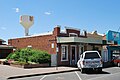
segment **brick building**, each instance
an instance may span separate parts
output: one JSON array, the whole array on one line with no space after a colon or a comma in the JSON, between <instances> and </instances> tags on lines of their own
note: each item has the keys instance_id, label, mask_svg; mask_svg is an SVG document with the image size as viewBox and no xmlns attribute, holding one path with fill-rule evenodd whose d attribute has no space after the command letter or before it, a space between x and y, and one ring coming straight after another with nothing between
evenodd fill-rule
<instances>
[{"instance_id":1,"label":"brick building","mask_svg":"<svg viewBox=\"0 0 120 80\"><path fill-rule=\"evenodd\" d=\"M13 53L13 47L11 46L7 46L9 45L4 44L5 41L1 39L0 40L0 59L6 58L12 51Z\"/></svg>"},{"instance_id":2,"label":"brick building","mask_svg":"<svg viewBox=\"0 0 120 80\"><path fill-rule=\"evenodd\" d=\"M51 63L51 65L68 65L66 66L70 65L72 66L76 65L77 61L78 60L80 55L83 51L90 50L97 50L101 52L102 48L102 36L98 34L97 33L96 31L92 33L87 33L86 31L82 31L81 33L80 29L73 28L69 27L65 27L65 30L64 31L60 29L60 26L56 26L52 32L50 32L43 34L28 36L20 38L10 39L8 40L8 44L17 48L22 48L31 47L35 49L44 50L51 54L52 54Z\"/></svg>"}]
</instances>

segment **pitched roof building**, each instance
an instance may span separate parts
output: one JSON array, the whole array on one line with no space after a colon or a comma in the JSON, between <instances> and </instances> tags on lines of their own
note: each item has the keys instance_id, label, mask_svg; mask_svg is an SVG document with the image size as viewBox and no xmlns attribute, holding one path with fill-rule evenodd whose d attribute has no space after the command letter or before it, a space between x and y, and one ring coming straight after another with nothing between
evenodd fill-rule
<instances>
[{"instance_id":1,"label":"pitched roof building","mask_svg":"<svg viewBox=\"0 0 120 80\"><path fill-rule=\"evenodd\" d=\"M13 46L10 46L3 43L5 42L7 42L2 39L0 39L0 59L5 58L12 52L13 52Z\"/></svg>"}]
</instances>

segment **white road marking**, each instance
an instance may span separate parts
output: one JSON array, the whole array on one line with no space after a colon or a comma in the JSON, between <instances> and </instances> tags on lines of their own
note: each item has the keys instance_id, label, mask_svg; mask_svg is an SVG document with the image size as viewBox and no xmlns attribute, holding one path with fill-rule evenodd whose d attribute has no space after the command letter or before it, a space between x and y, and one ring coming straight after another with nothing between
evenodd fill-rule
<instances>
[{"instance_id":1,"label":"white road marking","mask_svg":"<svg viewBox=\"0 0 120 80\"><path fill-rule=\"evenodd\" d=\"M120 74L120 72L112 74L110 74L104 75L106 76L97 77L89 79L86 80L97 80L97 79L106 77L113 76L117 74Z\"/></svg>"},{"instance_id":2,"label":"white road marking","mask_svg":"<svg viewBox=\"0 0 120 80\"><path fill-rule=\"evenodd\" d=\"M47 77L51 76L60 75L69 74L73 74L75 73L73 72L71 73L66 73L60 74L62 73L59 74L55 74L45 75L39 80L42 80ZM75 72L76 75L80 77L77 77L80 79L78 80L82 80L77 72ZM61 80L65 79L63 78L65 77L57 77L59 78L55 78L57 79L61 78Z\"/></svg>"},{"instance_id":3,"label":"white road marking","mask_svg":"<svg viewBox=\"0 0 120 80\"><path fill-rule=\"evenodd\" d=\"M80 80L82 80L77 72L75 70L75 73L79 79Z\"/></svg>"},{"instance_id":4,"label":"white road marking","mask_svg":"<svg viewBox=\"0 0 120 80\"><path fill-rule=\"evenodd\" d=\"M47 75L45 75L39 80L43 80Z\"/></svg>"},{"instance_id":5,"label":"white road marking","mask_svg":"<svg viewBox=\"0 0 120 80\"><path fill-rule=\"evenodd\" d=\"M65 80L64 77L57 77L56 80Z\"/></svg>"}]
</instances>

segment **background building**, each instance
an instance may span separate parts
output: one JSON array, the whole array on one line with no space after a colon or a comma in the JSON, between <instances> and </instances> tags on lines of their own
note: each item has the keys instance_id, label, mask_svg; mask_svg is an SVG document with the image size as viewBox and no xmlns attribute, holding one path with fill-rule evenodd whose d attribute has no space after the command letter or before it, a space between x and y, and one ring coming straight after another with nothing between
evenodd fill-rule
<instances>
[{"instance_id":1,"label":"background building","mask_svg":"<svg viewBox=\"0 0 120 80\"><path fill-rule=\"evenodd\" d=\"M108 61L112 61L112 60L115 56L119 56L120 54L120 33L118 32L109 30L106 35L105 37L104 35L104 41L105 39L106 47L105 45L103 49L107 48L106 49L107 51L108 49L107 54L106 56L108 56L108 57ZM107 57L104 57L106 58L107 58Z\"/></svg>"},{"instance_id":2,"label":"background building","mask_svg":"<svg viewBox=\"0 0 120 80\"><path fill-rule=\"evenodd\" d=\"M12 51L13 53L13 47L11 46L7 46L9 45L4 44L5 41L1 39L0 40L0 59L6 58Z\"/></svg>"}]
</instances>

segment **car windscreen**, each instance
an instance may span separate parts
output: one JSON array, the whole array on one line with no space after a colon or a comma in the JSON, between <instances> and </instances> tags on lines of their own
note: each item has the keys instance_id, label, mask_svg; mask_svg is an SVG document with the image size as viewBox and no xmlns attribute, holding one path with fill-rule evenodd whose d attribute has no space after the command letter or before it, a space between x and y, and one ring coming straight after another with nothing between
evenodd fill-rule
<instances>
[{"instance_id":1,"label":"car windscreen","mask_svg":"<svg viewBox=\"0 0 120 80\"><path fill-rule=\"evenodd\" d=\"M85 55L85 59L89 59L100 58L97 52L87 52Z\"/></svg>"}]
</instances>

